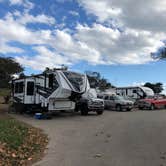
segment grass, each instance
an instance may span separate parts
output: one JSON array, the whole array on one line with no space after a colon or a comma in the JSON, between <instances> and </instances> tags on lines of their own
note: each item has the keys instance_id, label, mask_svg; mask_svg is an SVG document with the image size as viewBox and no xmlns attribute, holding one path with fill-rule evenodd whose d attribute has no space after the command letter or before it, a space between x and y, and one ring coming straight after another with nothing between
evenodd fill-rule
<instances>
[{"instance_id":1,"label":"grass","mask_svg":"<svg viewBox=\"0 0 166 166\"><path fill-rule=\"evenodd\" d=\"M4 88L0 88L0 96L4 97L5 96L10 95L10 89Z\"/></svg>"},{"instance_id":2,"label":"grass","mask_svg":"<svg viewBox=\"0 0 166 166\"><path fill-rule=\"evenodd\" d=\"M2 119L4 120L0 120L0 142L6 143L9 148L12 149L16 149L16 151L19 147L19 146L23 144L24 139L27 135L28 128L26 126L19 122L13 119Z\"/></svg>"},{"instance_id":3,"label":"grass","mask_svg":"<svg viewBox=\"0 0 166 166\"><path fill-rule=\"evenodd\" d=\"M48 142L48 137L44 134L43 134L41 130L28 125L14 119L7 115L5 109L1 108L0 109L0 166L23 166L30 165L40 159L43 155L43 153Z\"/></svg>"},{"instance_id":4,"label":"grass","mask_svg":"<svg viewBox=\"0 0 166 166\"><path fill-rule=\"evenodd\" d=\"M10 89L4 88L0 88L0 103L3 103L4 101L4 97L6 96L10 96L10 91L11 93Z\"/></svg>"},{"instance_id":5,"label":"grass","mask_svg":"<svg viewBox=\"0 0 166 166\"><path fill-rule=\"evenodd\" d=\"M7 114L8 105L6 104L0 104L0 166L22 166L31 165L42 157L43 153L48 142L48 138L47 137L41 130L28 125L12 118ZM10 94L10 90L8 89L0 89L0 103L3 98L3 97Z\"/></svg>"}]
</instances>

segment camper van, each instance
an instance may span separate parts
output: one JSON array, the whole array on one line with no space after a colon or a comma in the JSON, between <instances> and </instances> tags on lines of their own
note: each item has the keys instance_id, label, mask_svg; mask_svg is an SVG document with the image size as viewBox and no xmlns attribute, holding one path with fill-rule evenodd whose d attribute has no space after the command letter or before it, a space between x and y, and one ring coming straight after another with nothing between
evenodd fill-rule
<instances>
[{"instance_id":1,"label":"camper van","mask_svg":"<svg viewBox=\"0 0 166 166\"><path fill-rule=\"evenodd\" d=\"M129 97L135 99L142 99L150 96L154 96L154 94L153 90L147 87L141 86L137 86L133 87L122 87L116 88L116 94L126 97Z\"/></svg>"},{"instance_id":2,"label":"camper van","mask_svg":"<svg viewBox=\"0 0 166 166\"><path fill-rule=\"evenodd\" d=\"M37 75L30 76L13 80L12 81L12 91L13 105L16 110L21 112L22 111L29 111L36 110L36 109L52 113L56 111L61 111L68 110L66 111L75 110L76 106L76 103L78 103L82 97L83 93L88 93L90 89L89 83L87 78L86 75L74 72L69 71L65 68L61 68L59 69L48 69L41 74ZM98 114L101 114L104 102L100 102L96 99L98 106L95 110ZM87 110L83 109L82 105L80 105L80 110L82 115L83 115L87 114ZM88 109L88 111L92 111L92 109Z\"/></svg>"}]
</instances>

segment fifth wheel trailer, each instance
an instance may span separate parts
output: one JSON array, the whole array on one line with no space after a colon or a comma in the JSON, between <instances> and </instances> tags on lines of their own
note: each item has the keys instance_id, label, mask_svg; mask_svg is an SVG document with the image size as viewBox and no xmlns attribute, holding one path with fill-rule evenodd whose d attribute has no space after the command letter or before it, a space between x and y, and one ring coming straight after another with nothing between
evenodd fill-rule
<instances>
[{"instance_id":1,"label":"fifth wheel trailer","mask_svg":"<svg viewBox=\"0 0 166 166\"><path fill-rule=\"evenodd\" d=\"M19 112L25 111L29 111L36 110L36 109L52 113L56 111L67 110L67 111L74 110L75 110L76 106L76 103L78 103L82 97L83 93L88 93L90 90L89 82L86 76L86 75L74 72L69 71L65 68L60 68L62 69L49 69L40 74L12 80L12 92L13 104L15 109L21 111ZM96 110L94 110L98 113L97 111L101 111L99 109L103 107L103 105ZM81 109L80 108L82 114L85 114L85 110Z\"/></svg>"}]
</instances>

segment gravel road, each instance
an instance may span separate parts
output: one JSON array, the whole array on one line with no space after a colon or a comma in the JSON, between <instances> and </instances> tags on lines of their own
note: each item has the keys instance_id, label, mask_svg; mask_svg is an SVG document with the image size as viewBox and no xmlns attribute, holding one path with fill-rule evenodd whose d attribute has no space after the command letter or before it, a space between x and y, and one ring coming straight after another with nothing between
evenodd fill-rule
<instances>
[{"instance_id":1,"label":"gravel road","mask_svg":"<svg viewBox=\"0 0 166 166\"><path fill-rule=\"evenodd\" d=\"M144 111L122 112L105 111L103 115L97 116L94 114L85 117L78 115L62 115L56 116L51 120L36 120L31 117L19 115L13 115L17 118L36 127L42 128L50 137L50 141L44 159L34 165L49 166L166 166L166 110L155 111Z\"/></svg>"}]
</instances>

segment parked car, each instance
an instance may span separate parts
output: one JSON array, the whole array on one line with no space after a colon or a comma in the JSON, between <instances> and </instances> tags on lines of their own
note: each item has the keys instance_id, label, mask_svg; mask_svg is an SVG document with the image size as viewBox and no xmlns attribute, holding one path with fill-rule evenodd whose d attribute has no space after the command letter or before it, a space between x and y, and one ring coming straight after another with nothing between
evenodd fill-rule
<instances>
[{"instance_id":1,"label":"parked car","mask_svg":"<svg viewBox=\"0 0 166 166\"><path fill-rule=\"evenodd\" d=\"M119 111L131 111L132 107L133 109L134 102L123 97L124 96L114 95L106 95L104 96L103 97L106 110L107 109L109 109Z\"/></svg>"},{"instance_id":2,"label":"parked car","mask_svg":"<svg viewBox=\"0 0 166 166\"><path fill-rule=\"evenodd\" d=\"M166 108L166 98L161 96L159 97L147 98L139 100L137 103L139 109L147 109L152 110L162 108Z\"/></svg>"},{"instance_id":3,"label":"parked car","mask_svg":"<svg viewBox=\"0 0 166 166\"><path fill-rule=\"evenodd\" d=\"M95 112L99 115L103 114L104 108L104 100L102 99L97 98L97 94L95 89L90 88L87 92L83 94L81 98L76 104L76 111L79 111L79 109L82 115L87 115L89 111L90 112L92 111Z\"/></svg>"}]
</instances>

